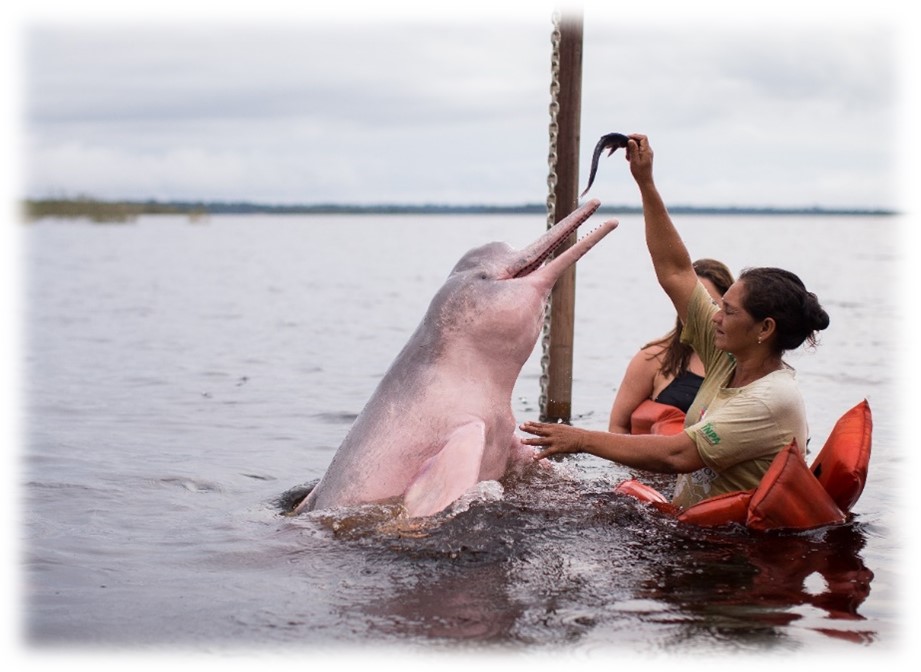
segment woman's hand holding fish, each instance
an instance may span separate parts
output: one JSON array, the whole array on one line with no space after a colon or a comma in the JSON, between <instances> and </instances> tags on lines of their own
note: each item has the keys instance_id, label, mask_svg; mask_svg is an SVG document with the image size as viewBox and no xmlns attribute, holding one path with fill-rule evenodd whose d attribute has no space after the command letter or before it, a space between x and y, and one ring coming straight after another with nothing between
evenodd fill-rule
<instances>
[{"instance_id":1,"label":"woman's hand holding fish","mask_svg":"<svg viewBox=\"0 0 921 672\"><path fill-rule=\"evenodd\" d=\"M641 187L645 184L652 184L653 180L653 151L649 144L647 136L640 134L630 134L626 150L626 158L630 165L630 169L633 176L636 181Z\"/></svg>"}]
</instances>

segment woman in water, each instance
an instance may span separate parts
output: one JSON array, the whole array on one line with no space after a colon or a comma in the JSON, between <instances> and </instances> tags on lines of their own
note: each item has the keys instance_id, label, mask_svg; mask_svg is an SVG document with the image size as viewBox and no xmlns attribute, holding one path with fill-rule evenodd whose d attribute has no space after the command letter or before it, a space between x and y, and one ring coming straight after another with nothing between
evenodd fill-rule
<instances>
[{"instance_id":1,"label":"woman in water","mask_svg":"<svg viewBox=\"0 0 921 672\"><path fill-rule=\"evenodd\" d=\"M688 413L685 430L675 435L632 435L586 430L561 424L526 422L520 428L533 436L522 441L541 448L535 459L563 453L588 453L640 470L679 474L672 502L682 509L718 494L756 487L776 454L794 440L800 451L805 451L807 436L806 410L791 368L784 363L783 354L807 342L814 345L817 331L827 328L830 319L815 297L795 274L778 268L746 269L724 294L721 307L715 304L695 273L688 251L674 226L653 180L653 153L645 135L630 135L626 156L643 201L646 241L659 283L670 298L684 327L682 339L690 343L705 365L706 377Z\"/></svg>"}]
</instances>

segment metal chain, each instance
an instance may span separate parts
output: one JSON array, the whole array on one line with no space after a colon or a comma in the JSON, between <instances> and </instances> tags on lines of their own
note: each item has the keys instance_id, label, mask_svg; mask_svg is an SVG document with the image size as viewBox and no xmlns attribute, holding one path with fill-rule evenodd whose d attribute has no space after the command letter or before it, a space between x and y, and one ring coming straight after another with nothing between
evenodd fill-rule
<instances>
[{"instance_id":1,"label":"metal chain","mask_svg":"<svg viewBox=\"0 0 921 672\"><path fill-rule=\"evenodd\" d=\"M560 82L560 72L561 12L555 11L552 16L553 28L551 35L552 52L551 59L551 83L550 87L551 101L549 107L550 122L549 127L549 142L548 163L549 171L547 181L548 186L547 207L547 230L555 224L556 209L557 163L557 146L559 131L558 121ZM549 297L545 307L543 326L539 406L542 420L546 418L548 404L550 332L551 300Z\"/></svg>"}]
</instances>

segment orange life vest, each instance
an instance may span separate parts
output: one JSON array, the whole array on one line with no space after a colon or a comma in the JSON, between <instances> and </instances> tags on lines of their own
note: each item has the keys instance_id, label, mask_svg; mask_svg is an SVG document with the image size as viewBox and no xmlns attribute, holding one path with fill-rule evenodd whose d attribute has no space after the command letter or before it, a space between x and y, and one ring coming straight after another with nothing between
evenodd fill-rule
<instances>
[{"instance_id":1,"label":"orange life vest","mask_svg":"<svg viewBox=\"0 0 921 672\"><path fill-rule=\"evenodd\" d=\"M801 530L844 522L863 490L866 481L872 441L872 416L868 402L864 400L844 414L837 422L810 469L794 442L779 452L757 487L750 490L722 494L702 501L681 511L654 489L633 479L618 484L613 491L643 501L683 522L704 526L714 526L737 523L759 531L788 529ZM654 420L649 426L656 427Z\"/></svg>"}]
</instances>

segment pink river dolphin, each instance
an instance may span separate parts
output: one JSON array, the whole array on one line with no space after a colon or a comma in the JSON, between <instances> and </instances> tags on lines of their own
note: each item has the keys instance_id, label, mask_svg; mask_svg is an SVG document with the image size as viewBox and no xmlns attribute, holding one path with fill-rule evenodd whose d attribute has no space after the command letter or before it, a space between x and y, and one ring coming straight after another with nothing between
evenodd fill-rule
<instances>
[{"instance_id":1,"label":"pink river dolphin","mask_svg":"<svg viewBox=\"0 0 921 672\"><path fill-rule=\"evenodd\" d=\"M554 251L597 210L601 202L592 198L525 248L517 251L505 243L494 242L468 251L458 262L431 303L420 325L391 365L346 436L321 480L291 513L370 503L402 503L407 517L429 516L440 512L480 481L499 480L514 467L532 463L533 449L520 443L511 406L512 389L541 332L546 301L558 277L618 225L614 219L606 222L551 260Z\"/></svg>"}]
</instances>

